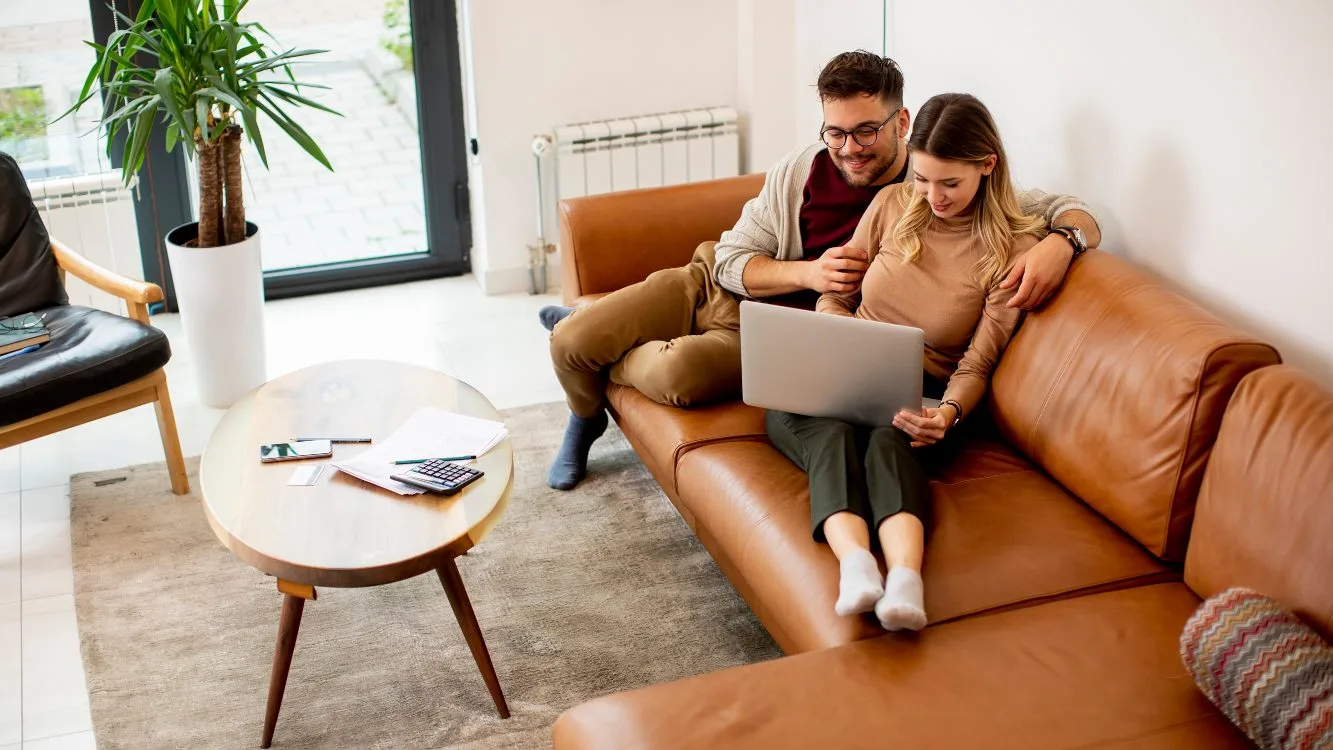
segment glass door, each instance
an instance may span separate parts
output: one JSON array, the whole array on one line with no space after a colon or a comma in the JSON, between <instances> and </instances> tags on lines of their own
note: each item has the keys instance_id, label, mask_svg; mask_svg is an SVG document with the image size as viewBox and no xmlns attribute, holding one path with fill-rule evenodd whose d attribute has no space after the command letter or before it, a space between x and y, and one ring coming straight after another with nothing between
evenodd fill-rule
<instances>
[{"instance_id":1,"label":"glass door","mask_svg":"<svg viewBox=\"0 0 1333 750\"><path fill-rule=\"evenodd\" d=\"M431 0L320 0L319 4L286 0L251 0L244 12L248 19L262 23L285 47L329 50L298 69L297 79L329 87L308 92L309 97L341 113L341 117L306 109L295 115L326 154L335 169L331 173L275 128L268 128L269 169L265 169L252 148L246 151L247 216L261 228L263 257L270 297L466 271L468 236L466 200L454 200L466 183L456 21L450 4ZM418 80L434 82L422 97ZM423 133L431 134L429 148L423 148Z\"/></svg>"},{"instance_id":2,"label":"glass door","mask_svg":"<svg viewBox=\"0 0 1333 750\"><path fill-rule=\"evenodd\" d=\"M248 141L243 147L246 218L260 227L266 296L270 299L465 273L470 267L471 228L468 213L466 160L458 29L453 0L251 0L242 13L243 20L258 22L277 39L276 47L328 50L295 67L298 80L326 87L301 93L341 113L338 117L308 107L287 111L307 130L332 163L333 172L316 162L269 120L259 119L268 155L267 170ZM165 234L182 208L181 194L197 195L195 166L179 158L180 149L171 155L152 151L144 172L151 171L153 189L138 213L155 217L153 234ZM161 269L170 296L169 268L159 235L142 242L145 271ZM59 0L84 3L84 13L91 9L99 43L116 27L104 0ZM116 8L133 17L139 0L115 0ZM184 221L193 220L194 201L188 199ZM423 91L418 81L431 82Z\"/></svg>"}]
</instances>

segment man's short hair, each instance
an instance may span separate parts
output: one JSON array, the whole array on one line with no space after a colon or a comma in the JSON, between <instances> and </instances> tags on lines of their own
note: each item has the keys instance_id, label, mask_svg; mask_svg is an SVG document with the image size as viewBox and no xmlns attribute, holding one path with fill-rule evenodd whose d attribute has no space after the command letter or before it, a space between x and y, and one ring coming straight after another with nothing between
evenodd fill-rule
<instances>
[{"instance_id":1,"label":"man's short hair","mask_svg":"<svg viewBox=\"0 0 1333 750\"><path fill-rule=\"evenodd\" d=\"M862 95L875 95L895 106L902 105L904 81L900 67L892 59L863 50L841 53L827 63L818 77L817 88L821 101L844 99Z\"/></svg>"}]
</instances>

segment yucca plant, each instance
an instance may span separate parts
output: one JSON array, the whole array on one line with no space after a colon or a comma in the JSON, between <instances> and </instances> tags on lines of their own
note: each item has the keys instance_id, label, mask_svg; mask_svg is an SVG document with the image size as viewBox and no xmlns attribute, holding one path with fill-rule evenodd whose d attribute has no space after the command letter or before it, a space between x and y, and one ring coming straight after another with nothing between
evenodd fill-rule
<instances>
[{"instance_id":1,"label":"yucca plant","mask_svg":"<svg viewBox=\"0 0 1333 750\"><path fill-rule=\"evenodd\" d=\"M239 20L248 0L142 0L136 19L116 12L122 26L102 45L89 42L98 54L77 101L66 115L104 91L101 125L108 129L108 147L123 130L126 138L121 170L126 182L142 168L153 123L160 120L166 127L166 148L170 152L179 142L199 167L199 247L212 247L237 243L247 238L241 164L241 136L250 139L266 169L269 163L259 125L260 113L272 121L314 158L332 171L330 162L308 133L286 112L288 106L309 107L338 115L335 111L302 95L302 90L328 87L297 81L290 64L326 50L275 50L276 40L260 23Z\"/></svg>"}]
</instances>

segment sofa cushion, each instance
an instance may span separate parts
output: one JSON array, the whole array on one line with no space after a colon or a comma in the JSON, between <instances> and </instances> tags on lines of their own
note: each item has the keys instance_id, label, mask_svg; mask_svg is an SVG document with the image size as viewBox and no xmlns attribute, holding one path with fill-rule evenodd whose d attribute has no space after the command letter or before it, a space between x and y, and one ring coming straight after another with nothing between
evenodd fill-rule
<instances>
[{"instance_id":1,"label":"sofa cushion","mask_svg":"<svg viewBox=\"0 0 1333 750\"><path fill-rule=\"evenodd\" d=\"M163 332L125 317L83 307L67 305L40 310L52 339L37 351L0 361L0 425L16 423L120 386L151 373L165 365L171 356L169 341Z\"/></svg>"},{"instance_id":2,"label":"sofa cushion","mask_svg":"<svg viewBox=\"0 0 1333 750\"><path fill-rule=\"evenodd\" d=\"M50 237L32 200L30 191L16 161L9 154L0 153L0 318L33 312L42 308L66 304L68 300L51 247Z\"/></svg>"},{"instance_id":3,"label":"sofa cushion","mask_svg":"<svg viewBox=\"0 0 1333 750\"><path fill-rule=\"evenodd\" d=\"M1298 370L1284 366L1260 370L1243 380L1224 418L1202 488L1191 546L1185 565L1185 581L1204 598L1233 587L1251 588L1275 599L1304 618L1326 638L1333 641L1333 520L1333 396Z\"/></svg>"},{"instance_id":4,"label":"sofa cushion","mask_svg":"<svg viewBox=\"0 0 1333 750\"><path fill-rule=\"evenodd\" d=\"M732 439L766 440L763 410L737 402L731 402L685 409L663 405L649 399L634 388L612 384L608 389L608 401L620 427L635 444L644 448L639 454L648 458L673 479L663 487L675 491L674 471L678 461L685 453L703 445Z\"/></svg>"},{"instance_id":5,"label":"sofa cushion","mask_svg":"<svg viewBox=\"0 0 1333 750\"><path fill-rule=\"evenodd\" d=\"M1067 488L1159 556L1176 561L1183 560L1201 476L1225 408L1238 381L1250 371L1279 362L1275 350L1227 326L1210 313L1159 284L1127 262L1094 250L1075 262L1062 291L1042 310L1027 317L993 376L993 412L1007 439Z\"/></svg>"},{"instance_id":6,"label":"sofa cushion","mask_svg":"<svg viewBox=\"0 0 1333 750\"><path fill-rule=\"evenodd\" d=\"M969 447L933 486L933 522L928 533L924 571L927 613L932 623L1110 588L1131 586L1180 577L1111 525L1001 445L984 443ZM812 540L807 476L766 442L733 441L702 446L683 455L677 469L677 494L694 518L698 535L716 556L726 556L739 592L763 604L754 610L787 653L826 648L883 633L873 616L839 617L832 612L838 585L838 563L829 548Z\"/></svg>"},{"instance_id":7,"label":"sofa cushion","mask_svg":"<svg viewBox=\"0 0 1333 750\"><path fill-rule=\"evenodd\" d=\"M1234 588L1209 598L1186 623L1180 641L1182 659L1202 693L1261 748L1333 748L1333 647L1279 602L1248 589Z\"/></svg>"},{"instance_id":8,"label":"sofa cushion","mask_svg":"<svg viewBox=\"0 0 1333 750\"><path fill-rule=\"evenodd\" d=\"M895 634L836 648L733 669L596 699L567 711L553 726L556 750L669 750L689 748L848 750L875 747L914 748L1013 748L1052 750L1082 748L1223 750L1249 747L1247 740L1197 690L1178 659L1179 630L1200 602L1183 584L1167 584L1112 592L933 627L913 637Z\"/></svg>"}]
</instances>

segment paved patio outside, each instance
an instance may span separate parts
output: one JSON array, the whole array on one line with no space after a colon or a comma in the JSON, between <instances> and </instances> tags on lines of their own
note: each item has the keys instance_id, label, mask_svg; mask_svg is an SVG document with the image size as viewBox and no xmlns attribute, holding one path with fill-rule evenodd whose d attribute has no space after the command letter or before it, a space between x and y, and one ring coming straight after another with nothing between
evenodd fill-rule
<instances>
[{"instance_id":1,"label":"paved patio outside","mask_svg":"<svg viewBox=\"0 0 1333 750\"><path fill-rule=\"evenodd\" d=\"M265 269L288 268L424 251L426 244L419 145L414 121L383 92L371 70L383 70L384 0L322 0L318 3L252 0L246 12L251 19L261 21L283 47L318 48L331 50L297 69L298 79L329 86L331 90L306 92L308 96L344 114L339 118L310 109L290 112L311 134L335 167L331 173L308 156L273 123L260 119L271 168L266 170L248 143L245 152L247 217L261 227ZM0 87L37 85L42 87L50 120L71 105L94 58L82 41L91 37L86 0L48 0L40 5L24 0L0 0ZM84 174L111 169L95 133L81 136L94 127L95 115L86 107L76 116L48 128L47 159L23 164L33 179L64 174Z\"/></svg>"}]
</instances>

